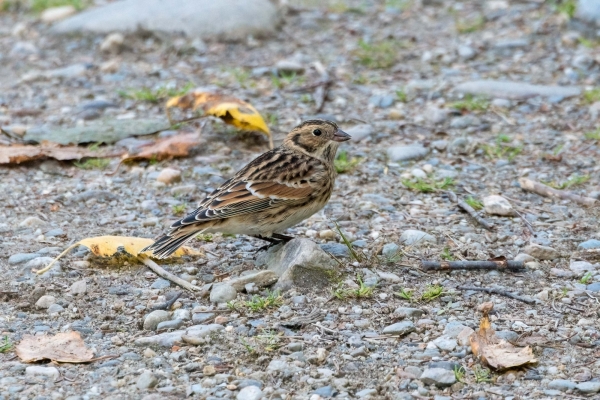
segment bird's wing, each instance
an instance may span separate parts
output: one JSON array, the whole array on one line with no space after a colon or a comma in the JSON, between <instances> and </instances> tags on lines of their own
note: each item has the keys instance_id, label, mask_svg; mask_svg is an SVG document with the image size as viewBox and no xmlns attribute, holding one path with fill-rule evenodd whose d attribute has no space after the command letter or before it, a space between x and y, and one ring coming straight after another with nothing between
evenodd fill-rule
<instances>
[{"instance_id":1,"label":"bird's wing","mask_svg":"<svg viewBox=\"0 0 600 400\"><path fill-rule=\"evenodd\" d=\"M311 157L288 153L268 152L252 162L203 200L197 209L181 220L173 224L172 228L195 223L257 213L283 203L292 204L299 203L307 200L322 187L326 174L326 169L322 162Z\"/></svg>"}]
</instances>

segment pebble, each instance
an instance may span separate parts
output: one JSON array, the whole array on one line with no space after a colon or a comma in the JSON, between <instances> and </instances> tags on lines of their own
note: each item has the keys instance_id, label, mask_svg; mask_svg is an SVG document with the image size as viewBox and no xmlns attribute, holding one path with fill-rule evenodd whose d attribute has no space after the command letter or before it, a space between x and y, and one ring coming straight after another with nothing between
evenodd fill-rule
<instances>
[{"instance_id":1,"label":"pebble","mask_svg":"<svg viewBox=\"0 0 600 400\"><path fill-rule=\"evenodd\" d=\"M460 346L469 346L470 344L470 338L474 331L471 327L466 327L456 336L457 342Z\"/></svg>"},{"instance_id":2,"label":"pebble","mask_svg":"<svg viewBox=\"0 0 600 400\"><path fill-rule=\"evenodd\" d=\"M361 124L351 127L345 131L352 137L351 140L356 142L361 141L369 137L374 133L374 129L372 125L368 124Z\"/></svg>"},{"instance_id":3,"label":"pebble","mask_svg":"<svg viewBox=\"0 0 600 400\"><path fill-rule=\"evenodd\" d=\"M548 388L551 389L563 391L563 392L569 390L575 389L577 385L576 383L568 380L560 379L556 379L551 381L548 383Z\"/></svg>"},{"instance_id":4,"label":"pebble","mask_svg":"<svg viewBox=\"0 0 600 400\"><path fill-rule=\"evenodd\" d=\"M600 292L600 282L597 282L587 285L586 290L588 290L596 293Z\"/></svg>"},{"instance_id":5,"label":"pebble","mask_svg":"<svg viewBox=\"0 0 600 400\"><path fill-rule=\"evenodd\" d=\"M582 382L576 385L576 389L580 391L581 392L591 394L600 392L600 381L589 381L587 382Z\"/></svg>"},{"instance_id":6,"label":"pebble","mask_svg":"<svg viewBox=\"0 0 600 400\"><path fill-rule=\"evenodd\" d=\"M494 98L501 98L515 100L526 100L531 97L541 96L546 97L559 96L567 98L581 95L581 88L570 86L556 86L534 85L524 82L507 81L485 80L479 80L477 81L470 81L461 83L454 88L455 92L476 95L488 96Z\"/></svg>"},{"instance_id":7,"label":"pebble","mask_svg":"<svg viewBox=\"0 0 600 400\"><path fill-rule=\"evenodd\" d=\"M196 324L200 324L214 318L215 314L213 313L194 313L192 316L192 322Z\"/></svg>"},{"instance_id":8,"label":"pebble","mask_svg":"<svg viewBox=\"0 0 600 400\"><path fill-rule=\"evenodd\" d=\"M50 305L47 310L48 314L57 314L65 310L64 309L61 305L55 303L55 304Z\"/></svg>"},{"instance_id":9,"label":"pebble","mask_svg":"<svg viewBox=\"0 0 600 400\"><path fill-rule=\"evenodd\" d=\"M395 101L395 97L390 95L374 95L369 98L369 104L370 104L378 108L387 108L391 107L394 103Z\"/></svg>"},{"instance_id":10,"label":"pebble","mask_svg":"<svg viewBox=\"0 0 600 400\"><path fill-rule=\"evenodd\" d=\"M423 310L415 308L405 307L399 307L395 309L394 314L402 315L406 315L407 317L414 318L420 318L423 314Z\"/></svg>"},{"instance_id":11,"label":"pebble","mask_svg":"<svg viewBox=\"0 0 600 400\"><path fill-rule=\"evenodd\" d=\"M325 386L316 389L312 393L320 396L324 398L329 398L334 396L335 392L334 388L331 385Z\"/></svg>"},{"instance_id":12,"label":"pebble","mask_svg":"<svg viewBox=\"0 0 600 400\"><path fill-rule=\"evenodd\" d=\"M76 13L77 10L71 5L67 5L65 6L53 7L45 9L40 15L40 19L42 22L50 24L59 21L68 17Z\"/></svg>"},{"instance_id":13,"label":"pebble","mask_svg":"<svg viewBox=\"0 0 600 400\"><path fill-rule=\"evenodd\" d=\"M334 240L336 237L336 233L333 231L329 229L325 229L327 230L322 230L319 232L319 236L321 239L330 240Z\"/></svg>"},{"instance_id":14,"label":"pebble","mask_svg":"<svg viewBox=\"0 0 600 400\"><path fill-rule=\"evenodd\" d=\"M39 298L35 304L37 308L43 309L47 309L52 305L56 303L56 299L54 296L48 295L44 295Z\"/></svg>"},{"instance_id":15,"label":"pebble","mask_svg":"<svg viewBox=\"0 0 600 400\"><path fill-rule=\"evenodd\" d=\"M475 143L471 138L465 137L458 137L453 140L448 147L448 152L455 154L469 154L475 147Z\"/></svg>"},{"instance_id":16,"label":"pebble","mask_svg":"<svg viewBox=\"0 0 600 400\"><path fill-rule=\"evenodd\" d=\"M226 303L233 300L237 297L237 292L235 288L227 284L221 284L213 286L210 295L210 301L214 303Z\"/></svg>"},{"instance_id":17,"label":"pebble","mask_svg":"<svg viewBox=\"0 0 600 400\"><path fill-rule=\"evenodd\" d=\"M578 249L600 249L600 240L592 239L580 243L578 246Z\"/></svg>"},{"instance_id":18,"label":"pebble","mask_svg":"<svg viewBox=\"0 0 600 400\"><path fill-rule=\"evenodd\" d=\"M403 244L408 245L423 244L428 242L435 244L437 241L435 237L427 233L422 231L409 229L404 231L401 235L400 240Z\"/></svg>"},{"instance_id":19,"label":"pebble","mask_svg":"<svg viewBox=\"0 0 600 400\"><path fill-rule=\"evenodd\" d=\"M191 319L191 313L189 309L185 309L181 308L176 310L173 313L173 318L181 320L186 321Z\"/></svg>"},{"instance_id":20,"label":"pebble","mask_svg":"<svg viewBox=\"0 0 600 400\"><path fill-rule=\"evenodd\" d=\"M87 290L87 285L85 280L81 280L74 282L71 286L69 290L72 295L76 295L85 294Z\"/></svg>"},{"instance_id":21,"label":"pebble","mask_svg":"<svg viewBox=\"0 0 600 400\"><path fill-rule=\"evenodd\" d=\"M242 389L238 394L236 397L237 400L259 400L263 397L263 393L261 389L257 386L251 385L252 386L247 386Z\"/></svg>"},{"instance_id":22,"label":"pebble","mask_svg":"<svg viewBox=\"0 0 600 400\"><path fill-rule=\"evenodd\" d=\"M171 282L168 280L161 278L159 278L155 280L151 286L151 289L163 289L167 288L171 286Z\"/></svg>"},{"instance_id":23,"label":"pebble","mask_svg":"<svg viewBox=\"0 0 600 400\"><path fill-rule=\"evenodd\" d=\"M491 195L483 198L484 209L486 213L491 215L510 216L515 216L515 211L509 201L503 197L498 195Z\"/></svg>"},{"instance_id":24,"label":"pebble","mask_svg":"<svg viewBox=\"0 0 600 400\"><path fill-rule=\"evenodd\" d=\"M560 257L560 253L552 247L537 245L539 244L531 244L523 248L523 252L530 255L535 258L541 260L550 260L555 259Z\"/></svg>"},{"instance_id":25,"label":"pebble","mask_svg":"<svg viewBox=\"0 0 600 400\"><path fill-rule=\"evenodd\" d=\"M165 169L161 170L156 179L158 183L159 182L166 184L170 184L178 182L182 181L181 180L181 172L182 171L171 168L163 168Z\"/></svg>"},{"instance_id":26,"label":"pebble","mask_svg":"<svg viewBox=\"0 0 600 400\"><path fill-rule=\"evenodd\" d=\"M183 320L179 319L175 319L173 320L160 322L157 326L156 330L161 331L159 330L174 329L178 329L182 327L185 323Z\"/></svg>"},{"instance_id":27,"label":"pebble","mask_svg":"<svg viewBox=\"0 0 600 400\"><path fill-rule=\"evenodd\" d=\"M573 271L576 274L582 275L585 273L589 271L595 271L597 268L597 266L586 261L577 261L571 260L569 265L569 269Z\"/></svg>"},{"instance_id":28,"label":"pebble","mask_svg":"<svg viewBox=\"0 0 600 400\"><path fill-rule=\"evenodd\" d=\"M457 340L448 337L442 336L432 341L432 343L440 349L440 350L449 352L455 349L458 345Z\"/></svg>"},{"instance_id":29,"label":"pebble","mask_svg":"<svg viewBox=\"0 0 600 400\"><path fill-rule=\"evenodd\" d=\"M389 159L394 162L403 161L416 160L424 158L429 153L429 149L424 147L420 145L411 145L409 146L393 146L387 149L387 154Z\"/></svg>"},{"instance_id":30,"label":"pebble","mask_svg":"<svg viewBox=\"0 0 600 400\"><path fill-rule=\"evenodd\" d=\"M100 49L102 52L116 54L120 53L123 47L125 40L123 34L117 32L107 35L103 40L100 45Z\"/></svg>"},{"instance_id":31,"label":"pebble","mask_svg":"<svg viewBox=\"0 0 600 400\"><path fill-rule=\"evenodd\" d=\"M466 60L470 60L476 57L477 53L476 52L472 47L465 45L460 45L457 50L458 54L462 59Z\"/></svg>"},{"instance_id":32,"label":"pebble","mask_svg":"<svg viewBox=\"0 0 600 400\"><path fill-rule=\"evenodd\" d=\"M443 387L450 386L456 382L455 373L446 369L440 368L430 368L424 370L420 378L423 383L427 385L433 384L439 387Z\"/></svg>"},{"instance_id":33,"label":"pebble","mask_svg":"<svg viewBox=\"0 0 600 400\"><path fill-rule=\"evenodd\" d=\"M432 142L431 141L431 146L435 149L439 151L444 151L448 146L448 141L446 140L437 140Z\"/></svg>"},{"instance_id":34,"label":"pebble","mask_svg":"<svg viewBox=\"0 0 600 400\"><path fill-rule=\"evenodd\" d=\"M28 376L44 376L50 378L54 380L58 379L60 377L60 373L56 367L31 366L27 366L24 373Z\"/></svg>"},{"instance_id":35,"label":"pebble","mask_svg":"<svg viewBox=\"0 0 600 400\"><path fill-rule=\"evenodd\" d=\"M464 129L468 127L481 125L481 120L478 118L474 116L470 115L464 115L466 116L457 117L452 120L450 124L450 128L459 129Z\"/></svg>"},{"instance_id":36,"label":"pebble","mask_svg":"<svg viewBox=\"0 0 600 400\"><path fill-rule=\"evenodd\" d=\"M145 317L143 325L143 329L146 330L152 331L156 330L159 323L170 320L170 312L163 310L156 310L151 312Z\"/></svg>"},{"instance_id":37,"label":"pebble","mask_svg":"<svg viewBox=\"0 0 600 400\"><path fill-rule=\"evenodd\" d=\"M301 74L305 72L305 67L300 63L294 60L289 59L285 59L277 62L274 66L281 76L281 73L288 74Z\"/></svg>"},{"instance_id":38,"label":"pebble","mask_svg":"<svg viewBox=\"0 0 600 400\"><path fill-rule=\"evenodd\" d=\"M411 170L411 175L415 178L419 179L423 179L427 178L427 174L421 169L417 168Z\"/></svg>"},{"instance_id":39,"label":"pebble","mask_svg":"<svg viewBox=\"0 0 600 400\"><path fill-rule=\"evenodd\" d=\"M182 186L177 186L172 188L170 191L171 195L175 197L189 195L193 194L197 189L196 185L180 185Z\"/></svg>"},{"instance_id":40,"label":"pebble","mask_svg":"<svg viewBox=\"0 0 600 400\"><path fill-rule=\"evenodd\" d=\"M326 243L320 245L321 249L328 253L329 253L335 257L349 258L350 254L349 250L346 245L338 243Z\"/></svg>"},{"instance_id":41,"label":"pebble","mask_svg":"<svg viewBox=\"0 0 600 400\"><path fill-rule=\"evenodd\" d=\"M24 263L37 258L40 257L40 254L32 253L19 253L13 255L9 257L8 262L10 265L14 265Z\"/></svg>"},{"instance_id":42,"label":"pebble","mask_svg":"<svg viewBox=\"0 0 600 400\"><path fill-rule=\"evenodd\" d=\"M395 243L388 243L383 246L382 251L382 255L387 258L390 259L397 257L398 253L400 249L400 246Z\"/></svg>"},{"instance_id":43,"label":"pebble","mask_svg":"<svg viewBox=\"0 0 600 400\"><path fill-rule=\"evenodd\" d=\"M535 297L542 301L548 301L549 297L549 291L547 290L543 290L541 291L535 295Z\"/></svg>"},{"instance_id":44,"label":"pebble","mask_svg":"<svg viewBox=\"0 0 600 400\"><path fill-rule=\"evenodd\" d=\"M392 335L398 335L402 336L415 331L415 327L412 321L403 321L402 322L396 323L388 326L384 328L382 333Z\"/></svg>"},{"instance_id":45,"label":"pebble","mask_svg":"<svg viewBox=\"0 0 600 400\"><path fill-rule=\"evenodd\" d=\"M47 225L48 223L45 221L39 218L34 216L32 216L28 217L19 223L20 228L21 227L42 227Z\"/></svg>"},{"instance_id":46,"label":"pebble","mask_svg":"<svg viewBox=\"0 0 600 400\"><path fill-rule=\"evenodd\" d=\"M136 385L138 389L143 390L149 389L154 387L158 384L158 380L156 376L150 371L144 371L139 377L136 382Z\"/></svg>"},{"instance_id":47,"label":"pebble","mask_svg":"<svg viewBox=\"0 0 600 400\"><path fill-rule=\"evenodd\" d=\"M395 274L390 272L380 271L376 271L376 272L379 277L380 278L386 281L394 283L398 283L402 281L402 280L399 276Z\"/></svg>"}]
</instances>

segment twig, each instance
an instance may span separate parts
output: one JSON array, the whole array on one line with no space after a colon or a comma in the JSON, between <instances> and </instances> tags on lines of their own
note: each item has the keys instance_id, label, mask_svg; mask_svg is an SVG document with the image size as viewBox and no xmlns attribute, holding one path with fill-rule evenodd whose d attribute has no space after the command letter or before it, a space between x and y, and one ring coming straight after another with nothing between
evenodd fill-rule
<instances>
[{"instance_id":1,"label":"twig","mask_svg":"<svg viewBox=\"0 0 600 400\"><path fill-rule=\"evenodd\" d=\"M477 269L498 270L518 270L524 268L523 262L517 261L509 261L503 260L493 261L489 260L487 261L439 261L441 262L433 261L421 261L421 267L425 270L473 270Z\"/></svg>"},{"instance_id":2,"label":"twig","mask_svg":"<svg viewBox=\"0 0 600 400\"><path fill-rule=\"evenodd\" d=\"M530 232L534 237L537 237L537 235L534 230L531 224L519 211L515 210L516 213L525 224Z\"/></svg>"},{"instance_id":3,"label":"twig","mask_svg":"<svg viewBox=\"0 0 600 400\"><path fill-rule=\"evenodd\" d=\"M137 256L144 264L154 272L161 277L170 281L178 285L187 290L194 292L201 292L204 290L202 288L194 285L172 274L161 267L145 255L141 254Z\"/></svg>"},{"instance_id":4,"label":"twig","mask_svg":"<svg viewBox=\"0 0 600 400\"><path fill-rule=\"evenodd\" d=\"M183 293L179 291L173 293L170 299L162 303L158 304L155 305L150 308L151 311L158 310L169 310L172 306L182 294Z\"/></svg>"},{"instance_id":5,"label":"twig","mask_svg":"<svg viewBox=\"0 0 600 400\"><path fill-rule=\"evenodd\" d=\"M489 294L496 294L508 297L528 304L535 304L537 301L533 299L526 298L509 292L504 290L494 288L472 287L462 286L456 288L459 290L469 290L480 291L485 292Z\"/></svg>"},{"instance_id":6,"label":"twig","mask_svg":"<svg viewBox=\"0 0 600 400\"><path fill-rule=\"evenodd\" d=\"M464 200L460 199L456 202L458 206L465 211L476 221L486 229L491 231L494 228L489 223L477 214L476 210L475 210L468 204L464 201Z\"/></svg>"},{"instance_id":7,"label":"twig","mask_svg":"<svg viewBox=\"0 0 600 400\"><path fill-rule=\"evenodd\" d=\"M558 309L555 305L555 300L556 300L553 296L552 302L551 304L553 309L557 312L561 314L563 314L563 312ZM558 320L557 321L558 323Z\"/></svg>"},{"instance_id":8,"label":"twig","mask_svg":"<svg viewBox=\"0 0 600 400\"><path fill-rule=\"evenodd\" d=\"M585 206L592 206L597 204L597 200L593 198L580 196L571 192L563 190L557 190L545 185L526 178L520 178L519 183L522 189L528 191L532 192L545 197L553 197L565 200L569 200Z\"/></svg>"}]
</instances>

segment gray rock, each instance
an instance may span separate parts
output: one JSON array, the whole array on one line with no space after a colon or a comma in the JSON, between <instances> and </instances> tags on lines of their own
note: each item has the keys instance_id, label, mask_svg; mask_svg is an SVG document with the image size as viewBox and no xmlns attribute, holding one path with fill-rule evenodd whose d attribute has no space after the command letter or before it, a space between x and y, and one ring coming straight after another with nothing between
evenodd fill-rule
<instances>
[{"instance_id":1,"label":"gray rock","mask_svg":"<svg viewBox=\"0 0 600 400\"><path fill-rule=\"evenodd\" d=\"M276 373L280 374L284 377L291 377L295 373L301 370L300 368L283 360L274 359L268 364L266 372L269 373Z\"/></svg>"},{"instance_id":2,"label":"gray rock","mask_svg":"<svg viewBox=\"0 0 600 400\"><path fill-rule=\"evenodd\" d=\"M455 321L450 321L444 328L443 335L444 335L451 338L456 338L467 326L459 322Z\"/></svg>"},{"instance_id":3,"label":"gray rock","mask_svg":"<svg viewBox=\"0 0 600 400\"><path fill-rule=\"evenodd\" d=\"M453 89L457 92L466 94L481 95L496 98L500 98L516 100L524 100L535 96L549 97L558 96L567 98L581 95L581 89L577 87L567 86L556 86L534 85L528 83L522 82L487 80L480 80L478 81L470 81L460 84Z\"/></svg>"},{"instance_id":4,"label":"gray rock","mask_svg":"<svg viewBox=\"0 0 600 400\"><path fill-rule=\"evenodd\" d=\"M481 125L481 120L478 118L474 116L470 115L464 115L466 116L457 117L452 120L450 124L450 128L458 129L462 129L473 126L477 126Z\"/></svg>"},{"instance_id":5,"label":"gray rock","mask_svg":"<svg viewBox=\"0 0 600 400\"><path fill-rule=\"evenodd\" d=\"M388 108L392 106L393 105L395 101L395 97L390 95L374 95L369 98L369 104L371 104L379 108Z\"/></svg>"},{"instance_id":6,"label":"gray rock","mask_svg":"<svg viewBox=\"0 0 600 400\"><path fill-rule=\"evenodd\" d=\"M382 253L383 256L389 259L396 257L397 257L398 253L400 249L400 246L395 243L388 243L383 246Z\"/></svg>"},{"instance_id":7,"label":"gray rock","mask_svg":"<svg viewBox=\"0 0 600 400\"><path fill-rule=\"evenodd\" d=\"M88 32L93 33L132 32L142 30L178 34L182 33L191 37L239 40L251 36L260 36L274 32L280 20L276 7L267 0L247 0L242 2L234 0L222 0L217 2L210 0L170 0L167 6L162 0L125 0L98 7L89 9L54 25L52 31L58 33Z\"/></svg>"},{"instance_id":8,"label":"gray rock","mask_svg":"<svg viewBox=\"0 0 600 400\"><path fill-rule=\"evenodd\" d=\"M429 149L424 147L420 145L411 145L407 146L393 146L387 149L387 154L389 159L394 162L401 161L405 161L421 159L425 157L429 153Z\"/></svg>"},{"instance_id":9,"label":"gray rock","mask_svg":"<svg viewBox=\"0 0 600 400\"><path fill-rule=\"evenodd\" d=\"M600 27L600 3L596 0L579 0L576 9L576 17L587 22L594 24L598 27Z\"/></svg>"},{"instance_id":10,"label":"gray rock","mask_svg":"<svg viewBox=\"0 0 600 400\"><path fill-rule=\"evenodd\" d=\"M57 314L65 310L64 309L61 305L55 303L55 304L50 305L47 310L48 313L51 314Z\"/></svg>"},{"instance_id":11,"label":"gray rock","mask_svg":"<svg viewBox=\"0 0 600 400\"><path fill-rule=\"evenodd\" d=\"M405 315L408 317L412 318L414 317L419 318L423 315L423 311L421 309L406 307L399 307L395 309L394 313L397 314L401 315Z\"/></svg>"},{"instance_id":12,"label":"gray rock","mask_svg":"<svg viewBox=\"0 0 600 400\"><path fill-rule=\"evenodd\" d=\"M222 283L214 286L213 287L210 294L210 301L214 303L226 303L233 300L237 297L237 293L236 289L231 286L227 284Z\"/></svg>"},{"instance_id":13,"label":"gray rock","mask_svg":"<svg viewBox=\"0 0 600 400\"><path fill-rule=\"evenodd\" d=\"M335 390L332 386L328 385L329 386L324 386L316 389L313 393L322 397L327 398L331 397L335 394Z\"/></svg>"},{"instance_id":14,"label":"gray rock","mask_svg":"<svg viewBox=\"0 0 600 400\"><path fill-rule=\"evenodd\" d=\"M402 336L415 331L415 325L410 321L401 321L403 322L396 323L388 326L384 328L383 333L384 334L394 335L398 335Z\"/></svg>"},{"instance_id":15,"label":"gray rock","mask_svg":"<svg viewBox=\"0 0 600 400\"><path fill-rule=\"evenodd\" d=\"M560 379L556 379L551 381L548 383L548 388L557 390L564 391L575 389L577 385L576 383L568 380Z\"/></svg>"},{"instance_id":16,"label":"gray rock","mask_svg":"<svg viewBox=\"0 0 600 400\"><path fill-rule=\"evenodd\" d=\"M186 321L191 319L191 313L189 309L185 309L179 308L181 309L178 309L173 312L173 318L181 320Z\"/></svg>"},{"instance_id":17,"label":"gray rock","mask_svg":"<svg viewBox=\"0 0 600 400\"><path fill-rule=\"evenodd\" d=\"M246 285L252 283L258 288L260 288L274 284L278 279L278 277L276 273L272 271L266 271L257 271L246 274L232 279L225 283L230 286L239 292L243 291Z\"/></svg>"},{"instance_id":18,"label":"gray rock","mask_svg":"<svg viewBox=\"0 0 600 400\"><path fill-rule=\"evenodd\" d=\"M596 393L600 392L600 381L590 381L586 382L582 382L578 384L577 384L576 388L581 392L586 393Z\"/></svg>"},{"instance_id":19,"label":"gray rock","mask_svg":"<svg viewBox=\"0 0 600 400\"><path fill-rule=\"evenodd\" d=\"M592 239L590 239L579 244L578 247L580 249L599 249L600 247L600 240Z\"/></svg>"},{"instance_id":20,"label":"gray rock","mask_svg":"<svg viewBox=\"0 0 600 400\"><path fill-rule=\"evenodd\" d=\"M369 137L373 134L374 130L373 126L369 124L362 124L351 127L345 131L353 138L351 140L357 142Z\"/></svg>"},{"instance_id":21,"label":"gray rock","mask_svg":"<svg viewBox=\"0 0 600 400\"><path fill-rule=\"evenodd\" d=\"M503 197L498 195L491 195L483 198L484 209L486 213L491 215L510 216L515 216L515 211L509 201Z\"/></svg>"},{"instance_id":22,"label":"gray rock","mask_svg":"<svg viewBox=\"0 0 600 400\"><path fill-rule=\"evenodd\" d=\"M456 348L458 344L456 339L451 338L447 336L442 336L433 340L433 342L440 350L449 352L452 351Z\"/></svg>"},{"instance_id":23,"label":"gray rock","mask_svg":"<svg viewBox=\"0 0 600 400\"><path fill-rule=\"evenodd\" d=\"M48 295L44 295L39 298L35 304L37 308L43 309L47 309L52 305L56 303L56 299L54 296Z\"/></svg>"},{"instance_id":24,"label":"gray rock","mask_svg":"<svg viewBox=\"0 0 600 400\"><path fill-rule=\"evenodd\" d=\"M47 225L48 223L38 217L32 216L31 216L19 223L20 228L21 227L42 227Z\"/></svg>"},{"instance_id":25,"label":"gray rock","mask_svg":"<svg viewBox=\"0 0 600 400\"><path fill-rule=\"evenodd\" d=\"M450 386L456 382L455 373L446 369L440 368L429 368L424 371L420 378L423 383L427 385L433 384L439 387L445 387Z\"/></svg>"},{"instance_id":26,"label":"gray rock","mask_svg":"<svg viewBox=\"0 0 600 400\"><path fill-rule=\"evenodd\" d=\"M40 254L34 253L19 253L13 255L9 257L8 262L11 265L15 265L30 261L36 258L40 257Z\"/></svg>"},{"instance_id":27,"label":"gray rock","mask_svg":"<svg viewBox=\"0 0 600 400\"><path fill-rule=\"evenodd\" d=\"M56 367L31 366L27 366L25 370L25 376L43 376L53 379L51 380L55 380L60 377L60 373Z\"/></svg>"},{"instance_id":28,"label":"gray rock","mask_svg":"<svg viewBox=\"0 0 600 400\"><path fill-rule=\"evenodd\" d=\"M472 152L475 148L475 142L471 138L465 137L458 137L453 140L448 147L448 152L456 154L468 154Z\"/></svg>"},{"instance_id":29,"label":"gray rock","mask_svg":"<svg viewBox=\"0 0 600 400\"><path fill-rule=\"evenodd\" d=\"M305 68L303 64L297 61L293 59L286 59L278 61L274 66L274 68L280 76L283 74L302 74L305 72Z\"/></svg>"},{"instance_id":30,"label":"gray rock","mask_svg":"<svg viewBox=\"0 0 600 400\"><path fill-rule=\"evenodd\" d=\"M379 278L389 282L398 283L402 281L402 279L397 275L393 273L378 270L376 272Z\"/></svg>"},{"instance_id":31,"label":"gray rock","mask_svg":"<svg viewBox=\"0 0 600 400\"><path fill-rule=\"evenodd\" d=\"M170 320L170 312L163 310L155 310L150 313L145 317L143 325L143 329L152 331L157 329L158 324L162 322Z\"/></svg>"},{"instance_id":32,"label":"gray rock","mask_svg":"<svg viewBox=\"0 0 600 400\"><path fill-rule=\"evenodd\" d=\"M597 282L587 285L586 290L588 290L596 293L600 292L600 282Z\"/></svg>"},{"instance_id":33,"label":"gray rock","mask_svg":"<svg viewBox=\"0 0 600 400\"><path fill-rule=\"evenodd\" d=\"M471 47L466 45L462 45L458 47L457 51L459 56L465 60L469 60L473 59L477 55L476 50Z\"/></svg>"},{"instance_id":34,"label":"gray rock","mask_svg":"<svg viewBox=\"0 0 600 400\"><path fill-rule=\"evenodd\" d=\"M435 238L431 235L427 233L422 231L409 229L410 230L406 230L401 234L400 239L401 242L406 245L413 245L418 244L431 243L435 244L437 242Z\"/></svg>"},{"instance_id":35,"label":"gray rock","mask_svg":"<svg viewBox=\"0 0 600 400\"><path fill-rule=\"evenodd\" d=\"M441 124L445 122L448 117L449 112L448 110L439 108L434 106L431 106L426 109L425 115L424 115L426 119L433 124Z\"/></svg>"},{"instance_id":36,"label":"gray rock","mask_svg":"<svg viewBox=\"0 0 600 400\"><path fill-rule=\"evenodd\" d=\"M181 185L183 186L179 186L173 187L170 191L171 195L175 197L187 195L194 193L197 189L197 185Z\"/></svg>"},{"instance_id":37,"label":"gray rock","mask_svg":"<svg viewBox=\"0 0 600 400\"><path fill-rule=\"evenodd\" d=\"M577 261L571 260L569 266L570 269L575 273L581 275L589 271L591 272L595 271L598 267L600 265L596 264L591 264L590 262L584 261Z\"/></svg>"},{"instance_id":38,"label":"gray rock","mask_svg":"<svg viewBox=\"0 0 600 400\"><path fill-rule=\"evenodd\" d=\"M192 317L192 322L198 324L200 324L214 318L215 314L213 313L194 313Z\"/></svg>"},{"instance_id":39,"label":"gray rock","mask_svg":"<svg viewBox=\"0 0 600 400\"><path fill-rule=\"evenodd\" d=\"M348 248L346 245L338 243L333 243L329 242L331 243L320 244L321 249L328 253L337 258L346 258L350 257L350 253Z\"/></svg>"},{"instance_id":40,"label":"gray rock","mask_svg":"<svg viewBox=\"0 0 600 400\"><path fill-rule=\"evenodd\" d=\"M449 141L441 139L443 140L436 140L432 142L431 141L431 146L435 149L439 151L441 151L445 150L448 146L448 142Z\"/></svg>"},{"instance_id":41,"label":"gray rock","mask_svg":"<svg viewBox=\"0 0 600 400\"><path fill-rule=\"evenodd\" d=\"M541 260L550 260L555 259L560 257L560 253L552 247L537 245L539 244L530 244L523 249L523 252L530 255L535 258Z\"/></svg>"},{"instance_id":42,"label":"gray rock","mask_svg":"<svg viewBox=\"0 0 600 400\"><path fill-rule=\"evenodd\" d=\"M144 371L139 377L137 380L136 385L138 389L143 390L150 389L154 387L158 384L158 380L156 376L150 371Z\"/></svg>"},{"instance_id":43,"label":"gray rock","mask_svg":"<svg viewBox=\"0 0 600 400\"><path fill-rule=\"evenodd\" d=\"M357 398L363 398L367 397L376 396L377 394L377 390L375 389L364 389L359 391L355 394Z\"/></svg>"},{"instance_id":44,"label":"gray rock","mask_svg":"<svg viewBox=\"0 0 600 400\"><path fill-rule=\"evenodd\" d=\"M244 388L240 391L236 397L237 400L260 400L263 396L262 390L259 387L251 385Z\"/></svg>"},{"instance_id":45,"label":"gray rock","mask_svg":"<svg viewBox=\"0 0 600 400\"><path fill-rule=\"evenodd\" d=\"M224 326L217 324L211 324L207 325L195 325L190 327L185 330L179 330L177 331L164 333L148 337L137 338L134 343L138 346L149 346L156 345L164 347L171 347L175 342L182 341L182 337L185 336L197 338L203 338L213 332L217 332L224 329Z\"/></svg>"},{"instance_id":46,"label":"gray rock","mask_svg":"<svg viewBox=\"0 0 600 400\"><path fill-rule=\"evenodd\" d=\"M157 326L156 330L174 329L178 329L182 327L183 326L185 322L183 320L179 319L173 319L175 320L164 321L159 323Z\"/></svg>"},{"instance_id":47,"label":"gray rock","mask_svg":"<svg viewBox=\"0 0 600 400\"><path fill-rule=\"evenodd\" d=\"M496 336L500 339L502 339L513 343L517 341L519 337L519 334L513 331L505 330L501 331L496 331Z\"/></svg>"},{"instance_id":48,"label":"gray rock","mask_svg":"<svg viewBox=\"0 0 600 400\"><path fill-rule=\"evenodd\" d=\"M331 256L326 253L316 244L310 240L306 239L294 239L283 246L275 246L257 259L256 263L266 265L267 269L276 273L280 277L275 285L275 289L287 290L293 287L299 287L322 288L327 286L337 275L337 263Z\"/></svg>"},{"instance_id":49,"label":"gray rock","mask_svg":"<svg viewBox=\"0 0 600 400\"><path fill-rule=\"evenodd\" d=\"M72 295L76 295L85 294L87 290L87 285L85 280L81 280L74 282L71 286L69 290Z\"/></svg>"}]
</instances>

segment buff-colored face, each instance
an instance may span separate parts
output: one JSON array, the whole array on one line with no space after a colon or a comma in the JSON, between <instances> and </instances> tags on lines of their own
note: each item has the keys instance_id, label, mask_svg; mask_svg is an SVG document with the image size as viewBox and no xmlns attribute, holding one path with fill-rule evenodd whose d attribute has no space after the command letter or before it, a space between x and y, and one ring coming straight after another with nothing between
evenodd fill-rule
<instances>
[{"instance_id":1,"label":"buff-colored face","mask_svg":"<svg viewBox=\"0 0 600 400\"><path fill-rule=\"evenodd\" d=\"M320 158L321 154L328 158L334 156L340 142L349 140L351 137L340 129L333 123L328 121L312 120L303 123L291 131L286 139L287 145L298 147L306 152Z\"/></svg>"}]
</instances>

